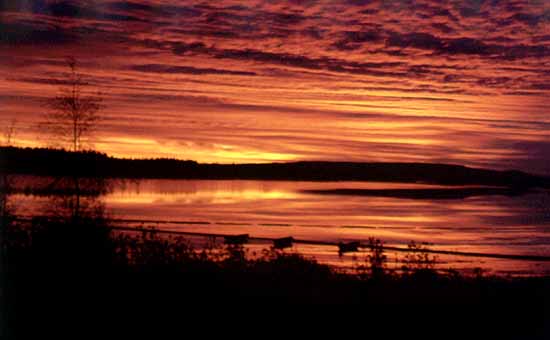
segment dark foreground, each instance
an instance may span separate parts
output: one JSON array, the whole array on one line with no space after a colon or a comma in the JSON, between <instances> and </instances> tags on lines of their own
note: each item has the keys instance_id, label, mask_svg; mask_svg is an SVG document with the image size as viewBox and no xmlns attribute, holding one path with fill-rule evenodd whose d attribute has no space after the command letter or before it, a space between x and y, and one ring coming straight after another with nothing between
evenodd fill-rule
<instances>
[{"instance_id":1,"label":"dark foreground","mask_svg":"<svg viewBox=\"0 0 550 340\"><path fill-rule=\"evenodd\" d=\"M391 320L399 328L410 323L414 328L400 331L415 333L429 331L445 324L450 335L465 329L476 332L474 338L482 334L498 335L502 338L543 339L549 335L550 280L546 278L505 279L480 275L466 277L455 272L437 273L427 253L410 256L399 273L386 269L384 253L377 242L373 242L370 255L365 259L365 265L352 273L342 273L293 253L270 249L254 258L238 245L195 249L183 238L163 238L150 231L128 234L114 233L103 219L73 216L65 219L36 219L29 225L22 225L9 217L3 219L2 252L2 332L3 338L25 338L57 334L69 325L81 325L87 329L101 329L108 322L119 324L124 319L132 319L134 332L144 326L165 327L159 319L189 329L196 320L206 321L215 330L222 320L237 323L222 330L231 334L259 317L280 327L282 320L295 318L296 310L284 306L301 305L300 310L315 305L333 325L353 307L359 307L358 322L348 318L343 326L362 334L378 327L377 319ZM308 324L306 316L302 315L299 324Z\"/></svg>"}]
</instances>

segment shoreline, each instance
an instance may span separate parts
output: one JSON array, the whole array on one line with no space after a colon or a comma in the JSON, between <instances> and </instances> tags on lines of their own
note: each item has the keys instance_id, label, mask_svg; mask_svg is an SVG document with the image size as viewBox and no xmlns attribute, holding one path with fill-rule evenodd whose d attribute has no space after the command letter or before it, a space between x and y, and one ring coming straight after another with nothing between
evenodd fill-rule
<instances>
[{"instance_id":1,"label":"shoreline","mask_svg":"<svg viewBox=\"0 0 550 340\"><path fill-rule=\"evenodd\" d=\"M419 183L441 185L464 185L503 186L513 188L550 188L550 177L535 175L513 170L495 170L472 168L460 165L424 163L345 162L305 161L286 163L244 164L203 164L192 161L185 161L173 159L119 159L100 153L91 151L74 153L56 149L0 147L0 170L7 174L15 174L53 176L141 179L208 179L296 181L361 181L407 183Z\"/></svg>"}]
</instances>

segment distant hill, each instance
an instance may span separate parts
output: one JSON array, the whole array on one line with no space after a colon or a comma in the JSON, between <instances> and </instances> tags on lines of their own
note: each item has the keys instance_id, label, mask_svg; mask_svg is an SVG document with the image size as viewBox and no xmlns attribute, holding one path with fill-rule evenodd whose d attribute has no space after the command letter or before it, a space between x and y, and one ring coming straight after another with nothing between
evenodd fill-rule
<instances>
[{"instance_id":1,"label":"distant hill","mask_svg":"<svg viewBox=\"0 0 550 340\"><path fill-rule=\"evenodd\" d=\"M55 149L0 147L0 172L52 176L71 176L76 174L83 177L128 178L210 179L239 179L309 181L377 181L458 185L480 185L501 186L521 188L536 187L550 188L550 178L533 175L518 171L500 171L472 168L456 165L420 163L365 163L343 162L303 162L256 164L201 164L194 161L186 161L171 159L124 159L114 158L102 153L94 152L69 152Z\"/></svg>"}]
</instances>

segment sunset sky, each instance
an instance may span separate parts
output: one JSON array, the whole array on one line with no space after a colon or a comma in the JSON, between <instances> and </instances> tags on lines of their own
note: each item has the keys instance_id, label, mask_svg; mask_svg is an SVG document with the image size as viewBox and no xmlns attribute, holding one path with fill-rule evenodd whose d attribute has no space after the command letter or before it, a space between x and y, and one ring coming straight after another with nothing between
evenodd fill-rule
<instances>
[{"instance_id":1,"label":"sunset sky","mask_svg":"<svg viewBox=\"0 0 550 340\"><path fill-rule=\"evenodd\" d=\"M45 112L43 100L56 94L67 69L63 58L72 54L80 61L80 70L104 97L104 119L94 139L94 148L118 157L171 157L208 162L233 163L307 160L441 162L501 169L516 169L550 175L550 0L494 1L368 1L364 0L290 1L261 0L243 1L97 1L0 0L0 120L4 125L16 117L16 146L47 146L47 139L37 127Z\"/></svg>"}]
</instances>

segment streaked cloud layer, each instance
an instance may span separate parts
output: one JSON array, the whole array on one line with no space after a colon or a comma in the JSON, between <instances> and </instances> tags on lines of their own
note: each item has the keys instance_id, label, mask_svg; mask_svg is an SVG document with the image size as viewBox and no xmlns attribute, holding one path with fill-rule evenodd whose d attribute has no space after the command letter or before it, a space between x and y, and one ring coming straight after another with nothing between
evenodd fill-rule
<instances>
[{"instance_id":1,"label":"streaked cloud layer","mask_svg":"<svg viewBox=\"0 0 550 340\"><path fill-rule=\"evenodd\" d=\"M62 58L72 54L80 60L82 73L105 94L105 120L95 142L97 149L122 157L173 157L210 162L254 162L304 160L391 161L447 162L475 166L525 170L550 175L550 1L425 1L377 1L355 0L315 1L22 1L0 0L0 117L3 121L18 118L16 141L21 145L45 144L36 126L42 112L41 102L56 92L66 70Z\"/></svg>"}]
</instances>

